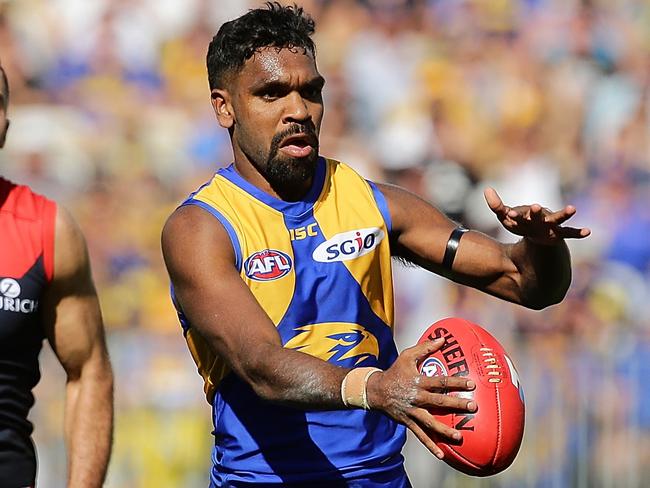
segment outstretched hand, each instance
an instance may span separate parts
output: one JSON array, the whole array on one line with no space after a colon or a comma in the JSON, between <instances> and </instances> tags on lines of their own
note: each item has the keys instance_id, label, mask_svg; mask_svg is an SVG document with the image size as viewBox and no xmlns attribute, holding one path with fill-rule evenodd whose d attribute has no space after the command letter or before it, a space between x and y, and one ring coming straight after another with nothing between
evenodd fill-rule
<instances>
[{"instance_id":1,"label":"outstretched hand","mask_svg":"<svg viewBox=\"0 0 650 488\"><path fill-rule=\"evenodd\" d=\"M512 207L506 206L493 188L487 188L484 193L487 204L507 230L517 235L525 237L536 244L551 245L568 238L579 239L589 236L591 232L588 228L581 228L567 227L562 225L576 213L576 208L569 205L558 211L554 212L537 204Z\"/></svg>"},{"instance_id":2,"label":"outstretched hand","mask_svg":"<svg viewBox=\"0 0 650 488\"><path fill-rule=\"evenodd\" d=\"M460 392L473 390L476 386L473 381L461 377L445 376L427 377L418 373L418 364L434 352L443 347L445 342L442 338L435 341L426 341L403 351L392 366L386 371L372 375L368 382L368 402L373 409L381 410L410 429L432 454L441 459L445 456L433 439L449 443L459 443L462 437L460 431L452 428L437 420L431 412L475 412L477 408L476 402L471 398L464 398L446 393L456 391Z\"/></svg>"}]
</instances>

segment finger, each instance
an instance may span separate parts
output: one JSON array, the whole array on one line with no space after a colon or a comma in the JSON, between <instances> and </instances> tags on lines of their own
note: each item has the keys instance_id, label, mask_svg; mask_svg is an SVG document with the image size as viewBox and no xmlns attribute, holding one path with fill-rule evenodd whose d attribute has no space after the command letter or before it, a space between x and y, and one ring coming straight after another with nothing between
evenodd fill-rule
<instances>
[{"instance_id":1,"label":"finger","mask_svg":"<svg viewBox=\"0 0 650 488\"><path fill-rule=\"evenodd\" d=\"M509 208L507 216L514 224L515 222L519 223L530 220L531 206L518 206ZM540 210L542 206L538 206Z\"/></svg>"},{"instance_id":2,"label":"finger","mask_svg":"<svg viewBox=\"0 0 650 488\"><path fill-rule=\"evenodd\" d=\"M484 190L484 196L487 203L489 207L498 217L501 220L505 219L510 209L504 205L501 199L494 188L489 187Z\"/></svg>"},{"instance_id":3,"label":"finger","mask_svg":"<svg viewBox=\"0 0 650 488\"><path fill-rule=\"evenodd\" d=\"M556 225L560 225L569 219L574 215L575 215L576 211L575 207L571 206L568 206L563 209L559 211L548 214L545 218L545 222Z\"/></svg>"},{"instance_id":4,"label":"finger","mask_svg":"<svg viewBox=\"0 0 650 488\"><path fill-rule=\"evenodd\" d=\"M591 234L591 230L587 228L560 227L558 227L555 231L559 238L566 239L581 239L586 237Z\"/></svg>"},{"instance_id":5,"label":"finger","mask_svg":"<svg viewBox=\"0 0 650 488\"><path fill-rule=\"evenodd\" d=\"M444 442L450 442L458 443L462 438L462 434L457 430L435 419L435 417L425 409L413 409L410 414L414 421L425 431L430 434L433 434L433 437Z\"/></svg>"},{"instance_id":6,"label":"finger","mask_svg":"<svg viewBox=\"0 0 650 488\"><path fill-rule=\"evenodd\" d=\"M476 386L474 381L452 376L434 376L432 377L423 377L419 384L422 389L432 392L438 392L442 391L446 392L451 391L472 391Z\"/></svg>"},{"instance_id":7,"label":"finger","mask_svg":"<svg viewBox=\"0 0 650 488\"><path fill-rule=\"evenodd\" d=\"M435 443L424 431L417 423L409 419L404 422L407 428L411 430L422 444L435 456L440 459L444 459L444 453Z\"/></svg>"},{"instance_id":8,"label":"finger","mask_svg":"<svg viewBox=\"0 0 650 488\"><path fill-rule=\"evenodd\" d=\"M433 410L437 413L441 413L464 412L474 413L477 409L477 404L475 400L463 398L455 395L450 395L438 393L434 393L424 390L420 390L414 400L414 404L419 407Z\"/></svg>"},{"instance_id":9,"label":"finger","mask_svg":"<svg viewBox=\"0 0 650 488\"><path fill-rule=\"evenodd\" d=\"M444 338L439 338L432 341L425 341L421 343L411 347L404 350L401 355L405 357L410 361L416 363L422 360L431 354L438 350L443 346L445 341Z\"/></svg>"},{"instance_id":10,"label":"finger","mask_svg":"<svg viewBox=\"0 0 650 488\"><path fill-rule=\"evenodd\" d=\"M528 222L532 220L542 220L544 215L547 210L539 204L533 204L531 205L525 205L513 207L508 211L508 218L515 220L519 222Z\"/></svg>"},{"instance_id":11,"label":"finger","mask_svg":"<svg viewBox=\"0 0 650 488\"><path fill-rule=\"evenodd\" d=\"M516 220L509 217L501 222L504 227L508 230L512 232L515 232L522 224L521 220Z\"/></svg>"},{"instance_id":12,"label":"finger","mask_svg":"<svg viewBox=\"0 0 650 488\"><path fill-rule=\"evenodd\" d=\"M507 213L507 217L508 221L503 224L508 223L512 225L521 223L529 219L526 214L529 212L513 208L511 208Z\"/></svg>"},{"instance_id":13,"label":"finger","mask_svg":"<svg viewBox=\"0 0 650 488\"><path fill-rule=\"evenodd\" d=\"M541 222L545 222L545 216L549 211L544 209L541 205L537 204L532 204L529 208L529 220L534 221Z\"/></svg>"}]
</instances>

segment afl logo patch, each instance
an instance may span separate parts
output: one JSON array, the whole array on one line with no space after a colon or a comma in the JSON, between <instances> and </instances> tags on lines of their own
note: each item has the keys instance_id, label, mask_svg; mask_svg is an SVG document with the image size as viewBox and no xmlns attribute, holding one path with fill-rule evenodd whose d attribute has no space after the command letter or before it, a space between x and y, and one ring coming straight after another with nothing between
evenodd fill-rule
<instances>
[{"instance_id":1,"label":"afl logo patch","mask_svg":"<svg viewBox=\"0 0 650 488\"><path fill-rule=\"evenodd\" d=\"M15 279L9 278L5 278L0 281L0 294L6 297L11 298L17 298L21 292L21 288L19 284Z\"/></svg>"},{"instance_id":2,"label":"afl logo patch","mask_svg":"<svg viewBox=\"0 0 650 488\"><path fill-rule=\"evenodd\" d=\"M283 252L273 249L266 249L257 252L249 256L244 263L244 270L247 277L257 281L269 281L276 280L285 276L292 270L292 261L290 256Z\"/></svg>"},{"instance_id":3,"label":"afl logo patch","mask_svg":"<svg viewBox=\"0 0 650 488\"><path fill-rule=\"evenodd\" d=\"M442 362L438 359L434 357L429 357L424 361L420 370L421 374L428 377L441 376L447 376L446 370Z\"/></svg>"}]
</instances>

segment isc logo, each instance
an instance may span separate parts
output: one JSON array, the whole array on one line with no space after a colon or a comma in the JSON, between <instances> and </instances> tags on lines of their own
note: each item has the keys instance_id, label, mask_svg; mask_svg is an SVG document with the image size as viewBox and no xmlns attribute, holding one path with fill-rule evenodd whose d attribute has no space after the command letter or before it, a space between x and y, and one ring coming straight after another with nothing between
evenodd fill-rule
<instances>
[{"instance_id":1,"label":"isc logo","mask_svg":"<svg viewBox=\"0 0 650 488\"><path fill-rule=\"evenodd\" d=\"M351 260L369 253L378 246L385 236L384 232L379 228L370 228L360 229L337 234L319 245L314 251L312 255L313 259L320 262L330 262Z\"/></svg>"},{"instance_id":2,"label":"isc logo","mask_svg":"<svg viewBox=\"0 0 650 488\"><path fill-rule=\"evenodd\" d=\"M266 249L257 252L248 257L244 263L244 270L247 277L257 281L270 281L278 279L288 274L292 268L292 260L286 253L273 249Z\"/></svg>"},{"instance_id":3,"label":"isc logo","mask_svg":"<svg viewBox=\"0 0 650 488\"><path fill-rule=\"evenodd\" d=\"M291 241L304 239L308 237L318 236L317 224L315 222L303 227L289 229L290 237Z\"/></svg>"}]
</instances>

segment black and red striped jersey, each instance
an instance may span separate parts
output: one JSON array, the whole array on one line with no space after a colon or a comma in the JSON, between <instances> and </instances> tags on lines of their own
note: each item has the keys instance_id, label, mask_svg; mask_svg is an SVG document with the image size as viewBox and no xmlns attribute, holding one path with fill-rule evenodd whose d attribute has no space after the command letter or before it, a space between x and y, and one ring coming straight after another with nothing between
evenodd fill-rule
<instances>
[{"instance_id":1,"label":"black and red striped jersey","mask_svg":"<svg viewBox=\"0 0 650 488\"><path fill-rule=\"evenodd\" d=\"M33 427L26 417L34 402L32 390L40 379L38 358L45 335L41 317L40 303L44 291L52 279L54 255L54 231L56 216L56 203L31 191L30 187L14 184L0 177L0 487L29 486L34 485L36 470L36 458L31 436Z\"/></svg>"}]
</instances>

